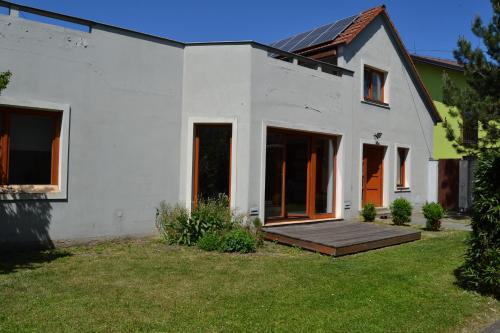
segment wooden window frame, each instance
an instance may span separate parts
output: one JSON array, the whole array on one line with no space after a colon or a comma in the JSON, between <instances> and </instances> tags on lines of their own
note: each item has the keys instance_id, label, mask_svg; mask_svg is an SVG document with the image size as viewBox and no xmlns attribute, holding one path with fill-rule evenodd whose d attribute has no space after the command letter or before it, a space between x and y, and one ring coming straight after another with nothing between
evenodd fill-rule
<instances>
[{"instance_id":1,"label":"wooden window frame","mask_svg":"<svg viewBox=\"0 0 500 333\"><path fill-rule=\"evenodd\" d=\"M367 66L364 66L363 79L363 97L365 101L382 104L386 105L385 100L385 96L384 89L385 91L386 72ZM381 81L380 96L380 100L373 98L373 75L378 75ZM366 74L370 72L369 79L368 93L366 96L364 90L366 84L365 79L366 81Z\"/></svg>"},{"instance_id":2,"label":"wooden window frame","mask_svg":"<svg viewBox=\"0 0 500 333\"><path fill-rule=\"evenodd\" d=\"M336 217L337 187L337 158L339 137L335 135L331 135L320 133L274 127L268 127L266 132L279 133L290 136L303 136L307 137L309 141L307 171L306 206L306 214L288 214L285 212L286 200L286 158L283 158L282 169L282 175L281 216L271 217L264 216L265 223L275 223L305 220L316 220L331 219ZM332 139L334 147L333 156L333 178L332 213L316 213L315 209L316 181L317 152L314 146L314 142L319 138L323 138ZM286 144L283 154L286 156Z\"/></svg>"},{"instance_id":3,"label":"wooden window frame","mask_svg":"<svg viewBox=\"0 0 500 333\"><path fill-rule=\"evenodd\" d=\"M397 180L396 188L399 189L405 189L409 188L408 183L406 179L407 165L409 152L409 148L403 147L397 147L397 152L398 156L397 156L399 163L397 166L400 172L400 178L395 180ZM402 155L402 152L404 152L404 155Z\"/></svg>"},{"instance_id":4,"label":"wooden window frame","mask_svg":"<svg viewBox=\"0 0 500 333\"><path fill-rule=\"evenodd\" d=\"M199 184L199 166L200 138L197 129L197 127L203 126L208 127L229 127L231 130L231 136L229 142L229 169L228 198L228 202L229 206L231 205L232 173L233 163L232 159L233 132L233 123L193 123L193 155L192 162L193 160L192 175L192 190L191 197L192 203L191 207L196 208L199 200L198 196Z\"/></svg>"},{"instance_id":5,"label":"wooden window frame","mask_svg":"<svg viewBox=\"0 0 500 333\"><path fill-rule=\"evenodd\" d=\"M3 122L3 127L0 128L0 187L21 186L19 187L30 186L47 186L47 184L31 184L27 185L9 184L9 167L10 139L10 118L12 114L46 117L51 119L54 123L54 132L52 138L51 174L51 180L50 185L53 187L59 188L59 177L60 167L59 163L60 159L60 150L62 118L62 112L46 111L8 107L0 107L0 116Z\"/></svg>"}]
</instances>

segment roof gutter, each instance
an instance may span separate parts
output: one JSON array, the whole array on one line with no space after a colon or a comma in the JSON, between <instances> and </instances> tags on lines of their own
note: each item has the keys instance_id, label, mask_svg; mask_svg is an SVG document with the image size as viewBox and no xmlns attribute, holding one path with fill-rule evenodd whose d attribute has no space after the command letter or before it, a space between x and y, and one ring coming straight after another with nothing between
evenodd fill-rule
<instances>
[{"instance_id":1,"label":"roof gutter","mask_svg":"<svg viewBox=\"0 0 500 333\"><path fill-rule=\"evenodd\" d=\"M316 60L311 58L282 50L268 45L253 41L249 40L250 41L227 41L205 42L193 42L184 44L187 46L199 46L222 45L250 45L256 48L263 49L269 52L281 55L286 57L295 58L299 60L304 62L317 64L323 67L332 69L340 72L347 75L353 75L354 71L329 63L320 60Z\"/></svg>"},{"instance_id":2,"label":"roof gutter","mask_svg":"<svg viewBox=\"0 0 500 333\"><path fill-rule=\"evenodd\" d=\"M155 35L140 32L111 25L98 22L77 17L44 10L15 3L8 1L0 0L0 6L8 8L10 10L15 10L29 13L51 18L69 22L86 26L91 30L93 28L100 28L130 35L140 38L146 38L156 42L165 43L180 47L191 46L214 45L248 45L288 57L296 58L307 63L314 63L336 71L342 74L353 75L353 71L328 63L281 50L255 41L232 41L210 42L198 42L186 43Z\"/></svg>"}]
</instances>

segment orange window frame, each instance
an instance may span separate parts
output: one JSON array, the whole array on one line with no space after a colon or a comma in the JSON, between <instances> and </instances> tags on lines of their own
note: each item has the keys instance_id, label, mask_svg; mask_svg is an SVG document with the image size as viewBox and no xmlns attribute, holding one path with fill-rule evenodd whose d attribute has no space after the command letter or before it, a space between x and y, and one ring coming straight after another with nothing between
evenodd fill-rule
<instances>
[{"instance_id":1,"label":"orange window frame","mask_svg":"<svg viewBox=\"0 0 500 333\"><path fill-rule=\"evenodd\" d=\"M364 92L364 99L366 100L373 101L379 103L386 103L384 102L385 98L384 96L385 84L385 73L383 72L370 67L368 67L364 66L364 73L363 80L369 80L368 83L368 91L366 95ZM380 99L375 99L373 96L373 77L375 76L379 76L381 84L380 93ZM366 82L364 82L363 89L366 84Z\"/></svg>"},{"instance_id":2,"label":"orange window frame","mask_svg":"<svg viewBox=\"0 0 500 333\"><path fill-rule=\"evenodd\" d=\"M32 109L9 108L0 108L0 119L2 119L3 126L0 127L0 186L15 185L18 184L9 184L9 166L10 138L11 134L10 127L10 118L12 114L18 114L45 117L51 118L54 123L54 132L52 138L51 174L51 185L59 186L59 170L60 140L62 112L31 110ZM38 184L30 184L33 185L40 185Z\"/></svg>"},{"instance_id":3,"label":"orange window frame","mask_svg":"<svg viewBox=\"0 0 500 333\"><path fill-rule=\"evenodd\" d=\"M197 207L199 199L199 179L200 181L199 169L200 157L199 159L200 149L200 137L199 133L197 129L202 126L215 128L218 127L229 127L231 130L231 136L229 140L229 176L228 198L230 204L232 195L231 191L232 173L232 162L233 128L231 123L198 123L193 126L194 143L193 141L193 159L192 182L192 207L195 208Z\"/></svg>"},{"instance_id":4,"label":"orange window frame","mask_svg":"<svg viewBox=\"0 0 500 333\"><path fill-rule=\"evenodd\" d=\"M337 167L338 137L334 135L329 135L325 134L279 128L273 127L268 127L268 133L279 133L290 136L300 136L307 137L309 141L308 144L307 179L306 194L306 214L289 214L285 212L286 198L286 189L287 171L286 158L283 158L282 166L281 211L281 216L269 218L265 216L265 222L281 222L332 218L336 217L336 207L337 193L336 189L337 183ZM332 212L328 213L317 213L315 208L316 196L316 181L317 151L314 144L316 140L321 138L332 139L334 147L333 155L331 157L333 160L333 181L332 206ZM282 155L286 156L286 145Z\"/></svg>"}]
</instances>

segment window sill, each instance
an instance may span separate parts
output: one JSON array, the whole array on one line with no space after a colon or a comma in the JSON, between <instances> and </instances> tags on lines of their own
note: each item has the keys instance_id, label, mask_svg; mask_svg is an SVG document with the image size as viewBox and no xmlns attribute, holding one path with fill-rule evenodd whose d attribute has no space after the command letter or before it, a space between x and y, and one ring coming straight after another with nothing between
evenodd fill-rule
<instances>
[{"instance_id":1,"label":"window sill","mask_svg":"<svg viewBox=\"0 0 500 333\"><path fill-rule=\"evenodd\" d=\"M389 104L381 102L368 99L364 98L366 99L362 99L361 102L367 104L380 107L387 109L390 109Z\"/></svg>"},{"instance_id":2,"label":"window sill","mask_svg":"<svg viewBox=\"0 0 500 333\"><path fill-rule=\"evenodd\" d=\"M65 194L60 190L59 186L53 185L0 185L0 200L9 200L42 199L65 199Z\"/></svg>"},{"instance_id":3,"label":"window sill","mask_svg":"<svg viewBox=\"0 0 500 333\"><path fill-rule=\"evenodd\" d=\"M411 192L410 188L408 187L398 187L395 189L395 193L407 192Z\"/></svg>"}]
</instances>

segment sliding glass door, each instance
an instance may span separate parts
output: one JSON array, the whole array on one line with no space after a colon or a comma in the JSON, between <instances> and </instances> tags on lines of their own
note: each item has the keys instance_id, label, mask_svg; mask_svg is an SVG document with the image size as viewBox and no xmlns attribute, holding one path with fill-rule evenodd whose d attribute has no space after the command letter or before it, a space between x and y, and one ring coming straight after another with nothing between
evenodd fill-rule
<instances>
[{"instance_id":1,"label":"sliding glass door","mask_svg":"<svg viewBox=\"0 0 500 333\"><path fill-rule=\"evenodd\" d=\"M335 155L337 142L335 137L316 134L276 129L268 129L266 154L265 211L266 220L281 221L299 219L310 219L329 218L334 216L335 196Z\"/></svg>"}]
</instances>

